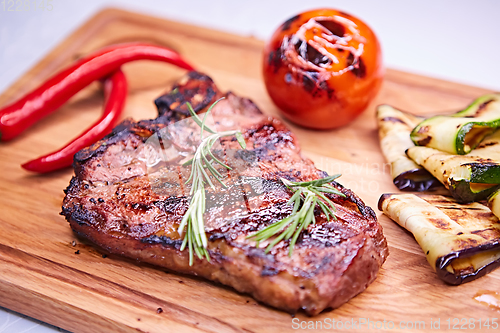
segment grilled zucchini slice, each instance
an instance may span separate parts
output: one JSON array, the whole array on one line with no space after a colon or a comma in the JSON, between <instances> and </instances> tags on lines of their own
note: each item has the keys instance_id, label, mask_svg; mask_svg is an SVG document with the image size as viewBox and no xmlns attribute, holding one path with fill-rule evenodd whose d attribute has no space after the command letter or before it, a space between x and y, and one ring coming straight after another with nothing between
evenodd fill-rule
<instances>
[{"instance_id":1,"label":"grilled zucchini slice","mask_svg":"<svg viewBox=\"0 0 500 333\"><path fill-rule=\"evenodd\" d=\"M379 209L402 227L411 232L424 252L429 263L436 272L439 278L448 283L455 285L468 282L486 274L500 265L500 223L498 219L489 208L479 203L460 204L451 198L439 195L387 194L383 194L379 200Z\"/></svg>"},{"instance_id":2,"label":"grilled zucchini slice","mask_svg":"<svg viewBox=\"0 0 500 333\"><path fill-rule=\"evenodd\" d=\"M437 116L426 119L416 126L411 133L411 138L415 145L429 147L453 154L463 155L468 153L472 150L482 141L484 137L494 132L496 128L500 126L500 94L488 94L478 98L464 110L452 115L446 116Z\"/></svg>"},{"instance_id":3,"label":"grilled zucchini slice","mask_svg":"<svg viewBox=\"0 0 500 333\"><path fill-rule=\"evenodd\" d=\"M455 155L443 152L433 148L415 146L407 150L407 155L418 164L424 167L435 177L449 189L454 198L463 203L482 200L485 199L500 187L500 130L499 130L483 140L476 149L466 155Z\"/></svg>"},{"instance_id":4,"label":"grilled zucchini slice","mask_svg":"<svg viewBox=\"0 0 500 333\"><path fill-rule=\"evenodd\" d=\"M415 146L410 138L411 130L425 118L419 117L402 111L387 105L381 105L377 107L377 118L379 133L380 145L385 158L391 165L391 173L394 183L398 189L406 191L425 191L440 185L439 181L423 168L410 159L405 153L406 149Z\"/></svg>"},{"instance_id":5,"label":"grilled zucchini slice","mask_svg":"<svg viewBox=\"0 0 500 333\"><path fill-rule=\"evenodd\" d=\"M491 210L495 216L500 219L500 190L498 190L492 194L489 198L488 201L488 205Z\"/></svg>"}]
</instances>

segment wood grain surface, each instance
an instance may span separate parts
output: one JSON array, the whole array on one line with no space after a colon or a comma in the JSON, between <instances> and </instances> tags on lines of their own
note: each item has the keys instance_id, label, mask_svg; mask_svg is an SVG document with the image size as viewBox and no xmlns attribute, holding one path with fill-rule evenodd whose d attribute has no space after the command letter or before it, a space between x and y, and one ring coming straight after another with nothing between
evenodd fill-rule
<instances>
[{"instance_id":1,"label":"wood grain surface","mask_svg":"<svg viewBox=\"0 0 500 333\"><path fill-rule=\"evenodd\" d=\"M448 330L447 318L482 319L500 317L500 313L475 301L472 297L480 290L500 291L500 270L465 285L449 286L439 280L426 261L424 254L411 235L377 211L390 247L390 254L377 279L367 290L336 310L325 312L311 319L302 313L293 316L258 303L249 296L240 294L231 289L192 277L180 275L110 255L106 257L88 244L75 237L64 218L59 215L63 194L73 172L69 169L43 176L26 173L20 166L23 162L58 148L98 118L102 105L102 93L97 83L81 92L57 112L40 122L17 139L0 145L0 305L75 332L291 332L303 320L321 321L325 331L331 321L356 322L360 332L376 331L385 320L387 331L409 331L399 323L420 327L420 331L431 331L431 321L440 320L440 331ZM209 74L221 88L252 98L264 112L279 117L277 109L266 94L261 75L262 41L108 8L101 12L75 32L0 96L1 106L35 87L55 71L67 65L77 57L109 44L131 41L145 41L168 46L178 51L201 71ZM374 113L376 104L387 103L403 109L422 114L452 111L465 106L485 90L391 70L387 70L383 87L377 98L361 117L343 129L319 132L303 129L289 124L301 143L304 154L312 158L318 167L332 173L343 172L340 182L354 190L374 210L381 192L396 192L379 147ZM131 88L124 116L141 119L156 117L153 100L185 72L170 65L142 61L123 66ZM356 331L355 327L336 327L338 331ZM373 326L359 326L363 319L371 321Z\"/></svg>"}]
</instances>

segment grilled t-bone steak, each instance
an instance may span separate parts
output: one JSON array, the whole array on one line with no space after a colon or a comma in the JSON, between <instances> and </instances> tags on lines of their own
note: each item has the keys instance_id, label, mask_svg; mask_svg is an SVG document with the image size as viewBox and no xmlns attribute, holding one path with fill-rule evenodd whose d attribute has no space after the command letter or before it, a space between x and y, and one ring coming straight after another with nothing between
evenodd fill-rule
<instances>
[{"instance_id":1,"label":"grilled t-bone steak","mask_svg":"<svg viewBox=\"0 0 500 333\"><path fill-rule=\"evenodd\" d=\"M255 241L247 236L289 215L293 207L286 204L292 194L280 181L280 177L293 181L307 181L325 177L326 173L317 169L310 160L302 157L295 135L280 121L264 114L248 99L238 97L232 93L222 94L208 76L192 71L174 86L173 90L156 101L159 111L159 118L135 122L127 119L119 125L104 139L76 154L74 160L75 175L67 188L61 214L66 217L74 231L107 251L183 273L197 275L232 287L241 293L248 293L261 302L292 313L302 308L308 315L315 315L325 309L338 307L365 289L375 278L388 253L385 237L372 209L368 207L352 191L335 182L331 183L346 196L328 195L335 204L337 220L327 221L319 208L315 212L317 224L312 224L299 237L290 258L288 241L279 242L269 253L265 253L266 242L257 247ZM193 266L189 265L188 250L180 251L182 240L176 230L188 206L190 185L186 183L190 167L180 167L176 157L168 158L155 165L148 162L151 153L148 139L168 126L189 116L186 101L190 102L196 112L204 112L216 99L225 96L211 111L218 131L233 129L240 129L247 144L247 150L242 150L233 136L222 138L217 154L233 168L225 176L226 189L219 185L214 191L207 186L207 209L204 217L210 260L195 258ZM186 126L178 135L181 143L199 134L200 128ZM164 148L168 152L173 148L182 150L179 144Z\"/></svg>"}]
</instances>

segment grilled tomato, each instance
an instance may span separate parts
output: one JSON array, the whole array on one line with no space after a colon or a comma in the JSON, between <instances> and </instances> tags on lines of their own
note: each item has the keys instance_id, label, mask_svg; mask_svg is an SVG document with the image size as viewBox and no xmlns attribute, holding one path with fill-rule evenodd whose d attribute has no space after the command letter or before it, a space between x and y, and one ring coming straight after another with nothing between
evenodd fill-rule
<instances>
[{"instance_id":1,"label":"grilled tomato","mask_svg":"<svg viewBox=\"0 0 500 333\"><path fill-rule=\"evenodd\" d=\"M267 90L271 98L289 120L306 127L320 129L328 129L346 125L360 114L374 97L380 88L384 71L380 45L374 32L362 21L348 14L332 9L320 9L302 13L287 20L275 31L264 52L264 77Z\"/></svg>"}]
</instances>

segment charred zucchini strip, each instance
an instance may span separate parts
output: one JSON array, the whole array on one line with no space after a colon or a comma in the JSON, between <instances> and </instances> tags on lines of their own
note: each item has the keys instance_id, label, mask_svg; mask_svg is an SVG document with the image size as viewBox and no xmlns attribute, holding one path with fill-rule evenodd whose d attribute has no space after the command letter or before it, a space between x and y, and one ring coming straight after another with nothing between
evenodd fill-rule
<instances>
[{"instance_id":1,"label":"charred zucchini strip","mask_svg":"<svg viewBox=\"0 0 500 333\"><path fill-rule=\"evenodd\" d=\"M415 146L407 150L407 155L418 164L424 167L450 190L451 194L459 201L464 203L486 199L491 194L500 187L500 131L498 131L483 140L477 148L467 155L455 155L443 152L433 148Z\"/></svg>"},{"instance_id":2,"label":"charred zucchini strip","mask_svg":"<svg viewBox=\"0 0 500 333\"><path fill-rule=\"evenodd\" d=\"M422 167L418 165L405 154L406 149L415 146L410 138L410 132L423 118L404 112L387 105L380 105L377 109L377 117L381 149L386 159L391 165L391 173L394 183L398 189L406 191L424 191L439 185L439 181L429 173Z\"/></svg>"},{"instance_id":3,"label":"charred zucchini strip","mask_svg":"<svg viewBox=\"0 0 500 333\"><path fill-rule=\"evenodd\" d=\"M412 234L424 252L429 263L443 281L454 285L468 282L486 274L500 265L500 222L485 205L474 203L466 205L460 204L448 197L437 195L392 194L383 194L379 200L379 208L389 217Z\"/></svg>"},{"instance_id":4,"label":"charred zucchini strip","mask_svg":"<svg viewBox=\"0 0 500 333\"><path fill-rule=\"evenodd\" d=\"M464 110L452 115L446 116L437 116L426 119L416 126L411 133L411 138L416 145L429 147L453 154L463 155L468 153L478 145L482 141L484 137L492 133L496 128L500 126L500 94L488 94L478 98Z\"/></svg>"}]
</instances>

